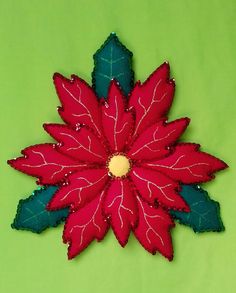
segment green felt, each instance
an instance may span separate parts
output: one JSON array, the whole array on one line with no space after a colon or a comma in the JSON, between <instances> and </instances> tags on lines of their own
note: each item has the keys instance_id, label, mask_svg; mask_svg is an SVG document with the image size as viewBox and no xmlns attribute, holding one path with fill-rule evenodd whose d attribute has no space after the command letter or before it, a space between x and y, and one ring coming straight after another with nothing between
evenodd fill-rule
<instances>
[{"instance_id":1,"label":"green felt","mask_svg":"<svg viewBox=\"0 0 236 293\"><path fill-rule=\"evenodd\" d=\"M190 208L191 211L187 213L178 211L171 211L171 213L180 223L191 227L196 232L208 232L212 231L219 232L224 230L224 226L220 217L220 207L218 202L211 200L207 192L208 191L203 190L200 186L188 185L182 185L181 196L183 197Z\"/></svg>"},{"instance_id":2,"label":"green felt","mask_svg":"<svg viewBox=\"0 0 236 293\"><path fill-rule=\"evenodd\" d=\"M100 99L102 97L106 99L111 79L115 79L119 82L122 89L125 95L129 94L133 86L133 82L134 76L133 72L131 68L131 61L132 53L120 42L115 33L111 33L110 35L98 51L94 55L94 60L95 66L92 74L93 84L94 89Z\"/></svg>"},{"instance_id":3,"label":"green felt","mask_svg":"<svg viewBox=\"0 0 236 293\"><path fill-rule=\"evenodd\" d=\"M143 1L125 0L113 1L71 0L43 1L30 0L15 1L10 0L0 2L0 87L1 107L0 190L0 234L1 238L0 253L1 266L0 277L0 292L18 293L75 293L111 293L159 293L198 293L232 293L236 285L235 271L236 257L236 219L235 215L236 199L235 193L236 137L235 129L236 121L236 87L235 78L236 58L235 1L201 0L197 1L183 0L172 1L156 0ZM111 231L107 235L103 242L93 244L75 260L67 262L66 253L67 246L62 243L61 237L63 226L45 231L44 235L33 234L26 231L19 232L10 228L17 204L23 195L30 194L35 188L35 180L10 168L4 161L10 158L19 156L20 150L29 145L52 141L42 128L43 122L62 122L55 111L59 103L54 90L52 79L53 72L57 71L68 76L72 73L76 73L91 83L91 73L93 69L93 54L111 32L115 31L121 40L134 54L133 60L136 79L144 80L163 60L169 60L171 67L171 74L176 80L176 98L169 116L171 120L188 115L192 120L184 139L201 143L202 149L220 157L230 165L229 169L218 174L215 181L202 186L209 192L213 200L220 202L222 218L226 229L224 233L211 233L195 234L187 227L178 224L172 233L175 255L172 264L159 255L153 256L148 254L132 235L125 249L120 247Z\"/></svg>"},{"instance_id":4,"label":"green felt","mask_svg":"<svg viewBox=\"0 0 236 293\"><path fill-rule=\"evenodd\" d=\"M58 211L47 211L46 206L53 196L58 188L54 186L48 186L50 187L45 187L34 191L31 196L26 199L20 200L18 205L17 212L16 216L12 225L12 229L13 228L20 230L28 230L32 232L39 233L43 232L46 229L50 227L55 227L59 225L63 221L64 221L68 214L68 209L62 209Z\"/></svg>"}]
</instances>

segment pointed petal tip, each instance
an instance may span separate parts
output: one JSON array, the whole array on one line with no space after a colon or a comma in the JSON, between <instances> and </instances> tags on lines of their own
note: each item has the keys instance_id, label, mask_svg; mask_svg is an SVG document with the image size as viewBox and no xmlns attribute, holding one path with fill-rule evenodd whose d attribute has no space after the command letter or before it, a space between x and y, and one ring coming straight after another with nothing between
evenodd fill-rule
<instances>
[{"instance_id":1,"label":"pointed petal tip","mask_svg":"<svg viewBox=\"0 0 236 293\"><path fill-rule=\"evenodd\" d=\"M171 262L172 260L173 262L174 255L172 254L170 255L165 257Z\"/></svg>"},{"instance_id":2,"label":"pointed petal tip","mask_svg":"<svg viewBox=\"0 0 236 293\"><path fill-rule=\"evenodd\" d=\"M71 80L73 81L74 80L78 80L83 81L83 79L82 79L75 74L71 74Z\"/></svg>"},{"instance_id":3,"label":"pointed petal tip","mask_svg":"<svg viewBox=\"0 0 236 293\"><path fill-rule=\"evenodd\" d=\"M53 80L55 81L57 79L61 79L65 77L61 74L57 72L56 71L53 75Z\"/></svg>"},{"instance_id":4,"label":"pointed petal tip","mask_svg":"<svg viewBox=\"0 0 236 293\"><path fill-rule=\"evenodd\" d=\"M229 165L227 163L223 162L225 166L225 169L229 168Z\"/></svg>"},{"instance_id":5,"label":"pointed petal tip","mask_svg":"<svg viewBox=\"0 0 236 293\"><path fill-rule=\"evenodd\" d=\"M183 211L187 213L191 212L191 211L190 207L186 204L186 205L183 209Z\"/></svg>"},{"instance_id":6,"label":"pointed petal tip","mask_svg":"<svg viewBox=\"0 0 236 293\"><path fill-rule=\"evenodd\" d=\"M17 159L9 159L8 161L7 159L7 164L11 166L12 166L13 162Z\"/></svg>"},{"instance_id":7,"label":"pointed petal tip","mask_svg":"<svg viewBox=\"0 0 236 293\"><path fill-rule=\"evenodd\" d=\"M168 83L172 85L174 88L176 86L175 79L173 78L169 80Z\"/></svg>"},{"instance_id":8,"label":"pointed petal tip","mask_svg":"<svg viewBox=\"0 0 236 293\"><path fill-rule=\"evenodd\" d=\"M50 134L50 131L54 129L56 127L67 127L67 125L63 124L56 123L52 123L46 122L48 123L43 123L43 128L46 132Z\"/></svg>"},{"instance_id":9,"label":"pointed petal tip","mask_svg":"<svg viewBox=\"0 0 236 293\"><path fill-rule=\"evenodd\" d=\"M54 202L54 198L55 198L57 194L60 189L58 189L54 194L51 200L50 200L46 206L46 210L51 211L57 211L68 207L71 205L63 204L59 206L58 207L57 203Z\"/></svg>"},{"instance_id":10,"label":"pointed petal tip","mask_svg":"<svg viewBox=\"0 0 236 293\"><path fill-rule=\"evenodd\" d=\"M114 86L118 87L119 86L119 82L116 78L112 78L110 82L110 86Z\"/></svg>"},{"instance_id":11,"label":"pointed petal tip","mask_svg":"<svg viewBox=\"0 0 236 293\"><path fill-rule=\"evenodd\" d=\"M70 247L69 246L67 256L68 260L71 260L75 258L76 254L72 254L70 251Z\"/></svg>"},{"instance_id":12,"label":"pointed petal tip","mask_svg":"<svg viewBox=\"0 0 236 293\"><path fill-rule=\"evenodd\" d=\"M52 200L50 201L49 202L46 206L46 210L49 211L55 211L58 209L54 207L52 203Z\"/></svg>"},{"instance_id":13,"label":"pointed petal tip","mask_svg":"<svg viewBox=\"0 0 236 293\"><path fill-rule=\"evenodd\" d=\"M48 132L48 128L50 128L50 123L43 123L43 125L42 125L44 130L47 132Z\"/></svg>"},{"instance_id":14,"label":"pointed petal tip","mask_svg":"<svg viewBox=\"0 0 236 293\"><path fill-rule=\"evenodd\" d=\"M165 257L169 262L173 261L174 255L173 248L168 249L167 251L163 252L159 251L159 253Z\"/></svg>"},{"instance_id":15,"label":"pointed petal tip","mask_svg":"<svg viewBox=\"0 0 236 293\"><path fill-rule=\"evenodd\" d=\"M192 120L188 117L184 117L183 119L185 120L186 126L188 126L191 121Z\"/></svg>"},{"instance_id":16,"label":"pointed petal tip","mask_svg":"<svg viewBox=\"0 0 236 293\"><path fill-rule=\"evenodd\" d=\"M164 61L161 65L160 67L164 67L168 70L170 70L170 65L168 61Z\"/></svg>"},{"instance_id":17,"label":"pointed petal tip","mask_svg":"<svg viewBox=\"0 0 236 293\"><path fill-rule=\"evenodd\" d=\"M224 170L230 167L229 166L229 165L223 161L222 160L218 160L221 162L221 166L219 170Z\"/></svg>"},{"instance_id":18,"label":"pointed petal tip","mask_svg":"<svg viewBox=\"0 0 236 293\"><path fill-rule=\"evenodd\" d=\"M17 169L16 164L18 160L19 159L23 157L18 157L20 158L15 158L7 160L7 164L13 168L18 170L18 167Z\"/></svg>"},{"instance_id":19,"label":"pointed petal tip","mask_svg":"<svg viewBox=\"0 0 236 293\"><path fill-rule=\"evenodd\" d=\"M128 241L123 242L118 240L119 243L122 248L124 248L127 244Z\"/></svg>"},{"instance_id":20,"label":"pointed petal tip","mask_svg":"<svg viewBox=\"0 0 236 293\"><path fill-rule=\"evenodd\" d=\"M127 244L128 242L128 237L125 238L127 239L120 239L117 234L117 232L116 234L114 229L113 227L113 231L118 242L123 249Z\"/></svg>"},{"instance_id":21,"label":"pointed petal tip","mask_svg":"<svg viewBox=\"0 0 236 293\"><path fill-rule=\"evenodd\" d=\"M192 120L188 117L182 117L184 118L180 118L174 121L179 121L177 122L182 123L181 125L183 126L184 130L187 128L191 121Z\"/></svg>"},{"instance_id":22,"label":"pointed petal tip","mask_svg":"<svg viewBox=\"0 0 236 293\"><path fill-rule=\"evenodd\" d=\"M116 95L114 92L123 97L124 97L123 91L119 82L120 81L116 81L118 80L114 78L112 79L111 79L108 89L107 99L108 97L107 101L109 101L109 98L112 94L113 96ZM113 91L113 95L112 93ZM109 105L109 102L108 103Z\"/></svg>"}]
</instances>

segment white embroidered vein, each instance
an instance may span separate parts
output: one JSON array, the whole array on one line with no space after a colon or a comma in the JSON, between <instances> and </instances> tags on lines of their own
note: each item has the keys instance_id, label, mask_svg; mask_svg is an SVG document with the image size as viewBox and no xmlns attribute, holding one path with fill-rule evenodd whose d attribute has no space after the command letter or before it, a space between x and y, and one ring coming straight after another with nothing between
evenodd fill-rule
<instances>
[{"instance_id":1,"label":"white embroidered vein","mask_svg":"<svg viewBox=\"0 0 236 293\"><path fill-rule=\"evenodd\" d=\"M78 114L73 113L72 115L76 117L81 117L85 116L89 117L90 120L95 129L98 133L100 136L101 134L101 133L98 127L94 121L93 117L89 110L86 106L82 101L81 94L82 93L81 89L77 83L76 85L79 90L79 97L77 98L68 90L64 84L63 82L62 85L62 86L69 95L79 104L85 109L86 113Z\"/></svg>"},{"instance_id":2,"label":"white embroidered vein","mask_svg":"<svg viewBox=\"0 0 236 293\"><path fill-rule=\"evenodd\" d=\"M162 137L157 138L156 136L158 132L159 128L159 126L157 126L157 127L153 134L153 138L152 141L149 142L145 144L137 150L130 155L134 155L133 156L135 155L141 151L146 148L150 150L152 152L159 152L162 150L158 149L152 149L150 145L154 144L163 140L167 138L173 133L176 131L175 129L169 132L169 133ZM155 145L154 146L155 148Z\"/></svg>"},{"instance_id":3,"label":"white embroidered vein","mask_svg":"<svg viewBox=\"0 0 236 293\"><path fill-rule=\"evenodd\" d=\"M100 155L91 150L91 146L92 142L91 138L88 134L87 138L88 140L88 145L87 147L76 139L75 137L69 134L61 132L60 134L64 136L66 136L70 138L78 144L78 146L77 147L73 147L67 148L67 151L73 150L77 150L81 148L93 155L97 157L102 159L103 157Z\"/></svg>"},{"instance_id":4,"label":"white embroidered vein","mask_svg":"<svg viewBox=\"0 0 236 293\"><path fill-rule=\"evenodd\" d=\"M145 178L140 176L141 175L138 175L136 171L133 171L133 174L142 181L145 182L146 185L148 189L149 193L149 198L153 197L152 196L152 193L151 186L153 186L159 190L166 199L172 202L175 200L167 196L164 190L164 189L169 187L173 185L171 184L167 184L163 186L159 186L153 182L152 182Z\"/></svg>"},{"instance_id":5,"label":"white embroidered vein","mask_svg":"<svg viewBox=\"0 0 236 293\"><path fill-rule=\"evenodd\" d=\"M188 170L189 173L195 177L203 177L203 175L193 172L191 168L198 166L204 165L209 166L209 164L208 163L200 162L192 164L187 166L181 167L174 167L187 155L180 155L176 160L171 166L163 165L155 163L149 163L146 165L154 167L159 167L173 170L175 171Z\"/></svg>"},{"instance_id":6,"label":"white embroidered vein","mask_svg":"<svg viewBox=\"0 0 236 293\"><path fill-rule=\"evenodd\" d=\"M60 173L63 169L68 168L84 167L87 165L85 164L76 164L64 165L52 162L48 162L45 157L41 152L32 150L32 154L33 153L40 156L42 158L43 162L42 164L34 165L27 164L23 164L21 165L26 167L33 168L40 168L40 167L52 165L53 166L57 166L60 168L52 174L50 178L52 179L56 174Z\"/></svg>"},{"instance_id":7,"label":"white embroidered vein","mask_svg":"<svg viewBox=\"0 0 236 293\"><path fill-rule=\"evenodd\" d=\"M90 223L93 223L94 227L99 231L97 232L101 232L101 227L96 223L95 218L99 208L100 208L101 201L104 194L104 191L103 191L100 196L98 205L97 205L95 210L92 216L89 221L82 225L77 225L73 226L69 232L70 234L72 233L74 229L76 229L80 228L81 230L80 238L80 242L79 245L81 246L83 242L84 238L84 232L87 227Z\"/></svg>"},{"instance_id":8,"label":"white embroidered vein","mask_svg":"<svg viewBox=\"0 0 236 293\"><path fill-rule=\"evenodd\" d=\"M74 188L69 191L65 194L63 198L60 199L60 201L64 201L72 192L78 191L78 204L80 204L82 200L81 197L81 192L86 189L96 184L101 181L101 180L107 176L107 174L105 174L97 180L93 181L91 181L86 178L82 176L81 176L77 178L74 179L77 180L84 180L87 184L87 185L80 187Z\"/></svg>"},{"instance_id":9,"label":"white embroidered vein","mask_svg":"<svg viewBox=\"0 0 236 293\"><path fill-rule=\"evenodd\" d=\"M122 119L119 115L120 115L119 112L117 101L117 96L114 97L115 103L115 116L109 115L105 109L104 111L104 115L109 118L113 120L114 121L113 132L113 138L114 146L115 150L118 150L117 136L118 134L120 135L124 130L126 126L129 126L128 122L126 122L122 125L121 129L118 129L118 122L123 120Z\"/></svg>"},{"instance_id":10,"label":"white embroidered vein","mask_svg":"<svg viewBox=\"0 0 236 293\"><path fill-rule=\"evenodd\" d=\"M140 127L140 126L144 119L150 111L154 103L159 103L166 97L167 93L165 93L158 99L157 97L155 100L156 94L157 89L160 84L162 80L163 79L159 79L154 88L151 101L148 107L147 108L143 105L141 101L141 97L138 98L138 103L143 110L143 114L140 119L136 127L134 134L134 136L136 135Z\"/></svg>"},{"instance_id":11,"label":"white embroidered vein","mask_svg":"<svg viewBox=\"0 0 236 293\"><path fill-rule=\"evenodd\" d=\"M161 216L157 215L149 215L145 212L142 202L138 196L137 195L137 200L138 200L142 210L144 219L147 225L148 229L147 229L145 234L146 238L150 245L151 243L151 241L149 237L149 233L151 230L161 242L162 246L164 246L164 242L162 238L159 234L150 224L148 220L149 219L160 218L164 220Z\"/></svg>"},{"instance_id":12,"label":"white embroidered vein","mask_svg":"<svg viewBox=\"0 0 236 293\"><path fill-rule=\"evenodd\" d=\"M121 187L121 193L116 196L108 206L109 208L112 207L117 200L120 199L118 210L118 215L120 220L121 228L122 229L124 224L123 221L121 214L121 209L123 209L132 214L133 214L133 211L130 209L124 206L123 201L124 203L124 188L123 181L120 181Z\"/></svg>"}]
</instances>

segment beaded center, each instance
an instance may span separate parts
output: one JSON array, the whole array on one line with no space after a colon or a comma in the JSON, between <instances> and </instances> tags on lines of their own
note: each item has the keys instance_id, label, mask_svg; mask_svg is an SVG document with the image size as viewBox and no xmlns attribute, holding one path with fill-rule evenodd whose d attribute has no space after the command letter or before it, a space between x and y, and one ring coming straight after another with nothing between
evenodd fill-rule
<instances>
[{"instance_id":1,"label":"beaded center","mask_svg":"<svg viewBox=\"0 0 236 293\"><path fill-rule=\"evenodd\" d=\"M130 161L125 155L117 154L118 155L113 155L108 161L108 169L110 174L116 177L122 177L126 175L130 171L131 165Z\"/></svg>"}]
</instances>

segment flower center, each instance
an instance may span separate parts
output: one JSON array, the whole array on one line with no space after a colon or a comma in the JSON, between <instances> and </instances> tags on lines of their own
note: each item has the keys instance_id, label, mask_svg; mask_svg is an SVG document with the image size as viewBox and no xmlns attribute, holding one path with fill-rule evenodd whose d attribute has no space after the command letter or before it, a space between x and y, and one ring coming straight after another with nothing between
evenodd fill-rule
<instances>
[{"instance_id":1,"label":"flower center","mask_svg":"<svg viewBox=\"0 0 236 293\"><path fill-rule=\"evenodd\" d=\"M107 166L110 174L116 177L121 177L125 176L129 172L131 167L131 163L129 159L126 156L122 154L114 154L109 158Z\"/></svg>"}]
</instances>

